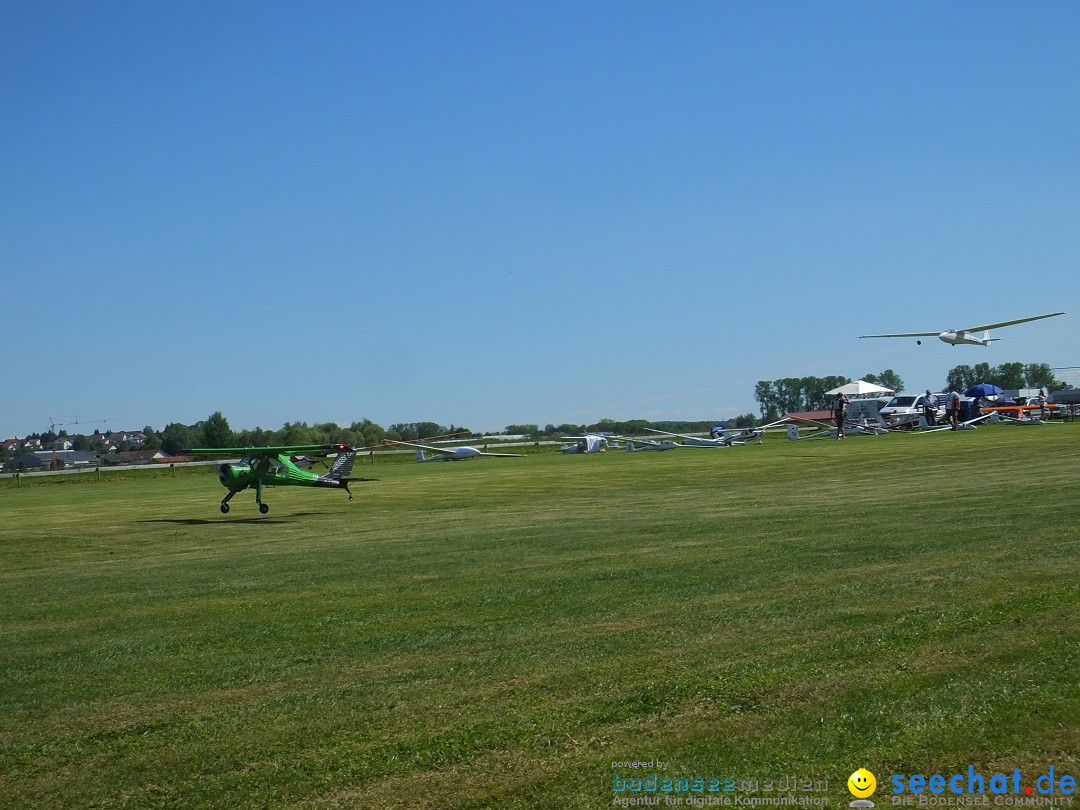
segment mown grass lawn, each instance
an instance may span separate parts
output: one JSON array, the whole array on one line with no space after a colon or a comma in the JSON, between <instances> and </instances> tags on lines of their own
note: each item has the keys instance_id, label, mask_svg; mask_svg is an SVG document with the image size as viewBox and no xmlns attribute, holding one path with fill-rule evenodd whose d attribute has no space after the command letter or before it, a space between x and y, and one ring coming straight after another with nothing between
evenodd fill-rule
<instances>
[{"instance_id":1,"label":"mown grass lawn","mask_svg":"<svg viewBox=\"0 0 1080 810\"><path fill-rule=\"evenodd\" d=\"M353 504L334 491L270 490L271 514L260 517L248 492L235 497L228 517L217 512L222 491L213 474L0 487L0 807L435 807L586 808L612 805L614 778L651 774L612 763L663 761L666 775L700 779L804 777L826 782L831 805L847 806L847 775L862 765L878 775L877 804L887 803L892 774L1021 771L1028 786L1042 773L1080 775L1080 609L1077 483L1080 425L994 426L970 432L792 443L770 436L762 446L577 457L543 453L523 459L377 466Z\"/></svg>"}]
</instances>

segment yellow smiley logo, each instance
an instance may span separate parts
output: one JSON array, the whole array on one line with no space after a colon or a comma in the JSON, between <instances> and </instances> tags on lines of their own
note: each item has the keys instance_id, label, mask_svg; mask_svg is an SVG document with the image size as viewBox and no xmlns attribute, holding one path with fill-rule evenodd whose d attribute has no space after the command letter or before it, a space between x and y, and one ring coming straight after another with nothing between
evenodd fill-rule
<instances>
[{"instance_id":1,"label":"yellow smiley logo","mask_svg":"<svg viewBox=\"0 0 1080 810\"><path fill-rule=\"evenodd\" d=\"M876 788L876 779L872 773L864 768L860 768L849 776L848 783L848 787L851 794L857 798L863 799L873 794Z\"/></svg>"}]
</instances>

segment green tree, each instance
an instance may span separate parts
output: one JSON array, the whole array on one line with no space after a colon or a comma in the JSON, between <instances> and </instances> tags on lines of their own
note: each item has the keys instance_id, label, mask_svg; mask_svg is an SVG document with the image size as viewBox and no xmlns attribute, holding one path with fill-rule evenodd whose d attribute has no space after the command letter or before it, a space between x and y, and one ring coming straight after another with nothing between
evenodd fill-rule
<instances>
[{"instance_id":1,"label":"green tree","mask_svg":"<svg viewBox=\"0 0 1080 810\"><path fill-rule=\"evenodd\" d=\"M451 431L446 427L433 422L395 423L388 430L388 437L396 440L413 441L445 435Z\"/></svg>"},{"instance_id":2,"label":"green tree","mask_svg":"<svg viewBox=\"0 0 1080 810\"><path fill-rule=\"evenodd\" d=\"M288 445L303 445L321 443L317 432L305 422L288 423L287 421L276 435L275 444Z\"/></svg>"},{"instance_id":3,"label":"green tree","mask_svg":"<svg viewBox=\"0 0 1080 810\"><path fill-rule=\"evenodd\" d=\"M171 423L165 427L161 433L161 449L170 456L179 455L190 448L202 446L203 436L200 429L180 423Z\"/></svg>"},{"instance_id":4,"label":"green tree","mask_svg":"<svg viewBox=\"0 0 1080 810\"><path fill-rule=\"evenodd\" d=\"M771 382L763 380L757 382L755 386L755 398L759 405L760 412L763 419L767 419L770 413L775 413L774 400L774 393Z\"/></svg>"},{"instance_id":5,"label":"green tree","mask_svg":"<svg viewBox=\"0 0 1080 810\"><path fill-rule=\"evenodd\" d=\"M533 436L539 433L539 426L535 424L512 424L506 426L504 432L508 435L524 435Z\"/></svg>"},{"instance_id":6,"label":"green tree","mask_svg":"<svg viewBox=\"0 0 1080 810\"><path fill-rule=\"evenodd\" d=\"M968 388L976 382L974 369L971 366L962 364L954 367L948 372L946 381L948 389L953 390L962 391Z\"/></svg>"},{"instance_id":7,"label":"green tree","mask_svg":"<svg viewBox=\"0 0 1080 810\"><path fill-rule=\"evenodd\" d=\"M383 443L386 438L386 429L368 419L364 419L358 422L353 422L348 429L349 441L355 447L372 447Z\"/></svg>"},{"instance_id":8,"label":"green tree","mask_svg":"<svg viewBox=\"0 0 1080 810\"><path fill-rule=\"evenodd\" d=\"M1005 363L994 369L994 383L1004 389L1017 389L1025 387L1025 383L1024 364L1017 362Z\"/></svg>"},{"instance_id":9,"label":"green tree","mask_svg":"<svg viewBox=\"0 0 1080 810\"><path fill-rule=\"evenodd\" d=\"M205 447L229 447L235 445L235 436L226 419L220 411L216 411L206 420L199 425L202 431L202 439Z\"/></svg>"},{"instance_id":10,"label":"green tree","mask_svg":"<svg viewBox=\"0 0 1080 810\"><path fill-rule=\"evenodd\" d=\"M1040 387L1045 388L1049 391L1059 390L1066 387L1066 384L1056 379L1050 366L1045 363L1034 363L1025 366L1024 374L1027 387L1035 388Z\"/></svg>"},{"instance_id":11,"label":"green tree","mask_svg":"<svg viewBox=\"0 0 1080 810\"><path fill-rule=\"evenodd\" d=\"M879 374L873 373L867 373L862 375L860 379L864 381L885 387L897 392L903 390L903 381L893 370L887 369Z\"/></svg>"},{"instance_id":12,"label":"green tree","mask_svg":"<svg viewBox=\"0 0 1080 810\"><path fill-rule=\"evenodd\" d=\"M273 433L257 426L255 429L246 429L236 434L235 439L236 445L242 447L263 447L273 444Z\"/></svg>"},{"instance_id":13,"label":"green tree","mask_svg":"<svg viewBox=\"0 0 1080 810\"><path fill-rule=\"evenodd\" d=\"M142 449L156 451L161 448L161 438L150 425L144 427L143 432L146 438L142 446Z\"/></svg>"}]
</instances>

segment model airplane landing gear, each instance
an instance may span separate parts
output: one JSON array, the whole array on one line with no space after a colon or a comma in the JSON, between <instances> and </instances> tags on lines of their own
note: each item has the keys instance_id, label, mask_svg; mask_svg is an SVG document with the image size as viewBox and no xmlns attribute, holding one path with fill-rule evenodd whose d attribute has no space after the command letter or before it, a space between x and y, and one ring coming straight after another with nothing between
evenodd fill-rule
<instances>
[{"instance_id":1,"label":"model airplane landing gear","mask_svg":"<svg viewBox=\"0 0 1080 810\"><path fill-rule=\"evenodd\" d=\"M236 491L230 491L221 502L220 507L221 512L225 514L229 513L230 509L228 502L236 493Z\"/></svg>"},{"instance_id":2,"label":"model airplane landing gear","mask_svg":"<svg viewBox=\"0 0 1080 810\"><path fill-rule=\"evenodd\" d=\"M269 506L262 500L263 485L261 481L256 482L256 502L258 505L259 510L261 514L267 514L269 510Z\"/></svg>"}]
</instances>

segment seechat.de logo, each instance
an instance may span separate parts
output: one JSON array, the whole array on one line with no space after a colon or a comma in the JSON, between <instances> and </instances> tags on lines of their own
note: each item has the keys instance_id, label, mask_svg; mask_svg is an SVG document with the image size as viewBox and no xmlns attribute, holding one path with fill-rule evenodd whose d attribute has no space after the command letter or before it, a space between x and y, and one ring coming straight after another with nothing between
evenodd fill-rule
<instances>
[{"instance_id":1,"label":"seechat.de logo","mask_svg":"<svg viewBox=\"0 0 1080 810\"><path fill-rule=\"evenodd\" d=\"M909 793L919 797L921 803L928 798L920 794L932 794L927 803L946 803L947 799L934 800L933 796L944 794L993 794L995 804L1020 804L1011 796L1034 797L1060 796L1070 801L1076 790L1076 778L1069 774L1055 773L1055 768L1051 765L1048 772L1034 779L1034 785L1028 784L1017 767L1011 774L1001 773L985 776L975 770L973 765L969 765L966 773L955 773L951 775L933 774L894 775L891 779L891 792L898 795L893 799L893 804L913 804L912 798L903 794Z\"/></svg>"}]
</instances>

